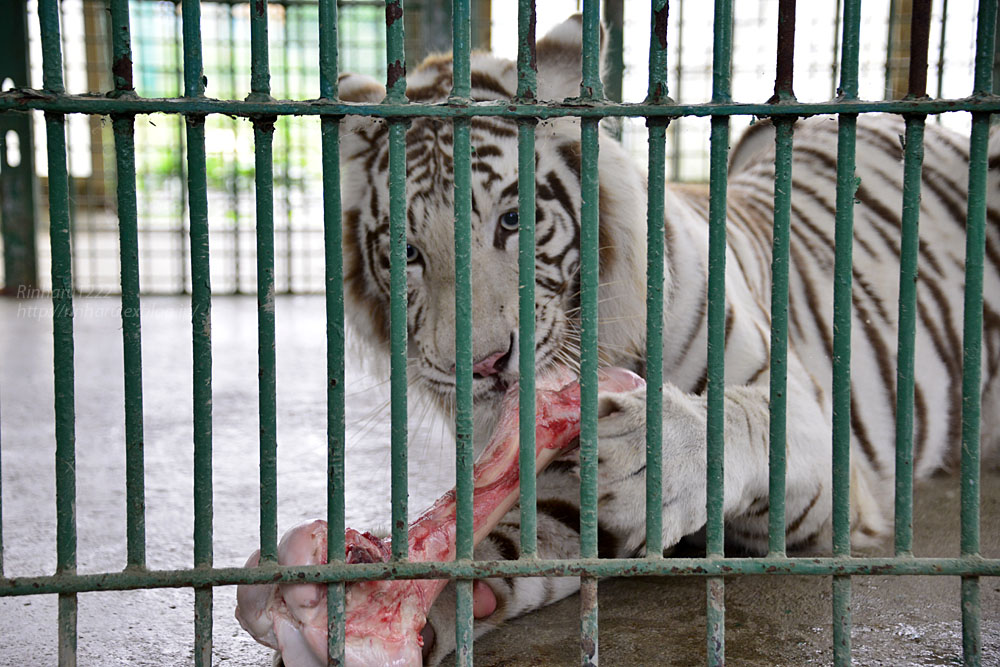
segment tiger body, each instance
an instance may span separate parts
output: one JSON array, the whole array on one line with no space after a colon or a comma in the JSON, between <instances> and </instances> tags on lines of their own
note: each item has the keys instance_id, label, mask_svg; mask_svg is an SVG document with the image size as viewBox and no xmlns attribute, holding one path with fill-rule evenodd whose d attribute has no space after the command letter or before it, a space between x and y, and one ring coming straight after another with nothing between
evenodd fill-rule
<instances>
[{"instance_id":1,"label":"tiger body","mask_svg":"<svg viewBox=\"0 0 1000 667\"><path fill-rule=\"evenodd\" d=\"M883 537L891 521L895 433L896 344L903 123L898 117L861 117L858 122L851 338L851 537L855 546ZM786 527L789 549L828 549L831 511L831 363L837 120L819 117L795 124L789 290ZM727 205L725 393L725 514L727 545L766 552L768 520L768 414L774 150L766 124L757 124L732 152ZM924 476L952 462L960 441L962 332L968 140L927 124L920 223L914 446L916 474ZM705 477L708 189L670 185L665 192L665 272L663 334L663 544L668 547L705 526ZM474 398L477 448L487 443L502 395L517 379L517 226L517 127L509 118L472 118L472 222ZM452 130L450 122L417 117L407 131L408 330L411 380L449 412L454 400L454 283ZM536 368L576 363L578 350L580 121L566 118L539 122L536 132ZM614 139L602 134L599 153L600 222L599 350L601 363L645 372L646 176ZM351 324L383 357L388 357L388 130L381 120L349 117L342 127L345 275ZM599 397L599 544L601 556L633 557L645 550L645 389ZM1000 134L990 144L982 375L983 445L990 452L1000 436ZM538 479L538 548L542 558L579 555L579 478L577 461L567 457L543 472ZM537 42L539 99L558 99L579 94L581 39L578 19L571 19ZM477 633L576 591L576 578L489 580L498 602L497 612L477 623ZM512 99L517 86L515 64L483 54L472 55L473 101ZM451 57L432 57L407 78L411 101L445 102L451 89ZM506 559L519 557L516 509L477 547L476 558ZM431 664L453 648L453 615L446 595L429 617L437 633ZM385 95L382 86L368 77L345 75L339 92L346 101L377 102Z\"/></svg>"}]
</instances>

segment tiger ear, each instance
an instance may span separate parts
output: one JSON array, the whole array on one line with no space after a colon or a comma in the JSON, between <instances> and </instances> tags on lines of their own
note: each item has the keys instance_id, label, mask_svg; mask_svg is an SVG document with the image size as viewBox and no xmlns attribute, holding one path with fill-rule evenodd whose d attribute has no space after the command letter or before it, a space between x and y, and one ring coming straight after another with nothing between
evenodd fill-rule
<instances>
[{"instance_id":1,"label":"tiger ear","mask_svg":"<svg viewBox=\"0 0 1000 667\"><path fill-rule=\"evenodd\" d=\"M580 87L582 80L583 27L581 14L575 14L551 30L536 42L536 54L538 69L538 99L560 101L567 98L575 98L580 96ZM605 41L603 25L600 29L601 62L605 62L604 51Z\"/></svg>"},{"instance_id":2,"label":"tiger ear","mask_svg":"<svg viewBox=\"0 0 1000 667\"><path fill-rule=\"evenodd\" d=\"M341 121L340 136L340 143L342 160L349 160L370 143L366 140L384 123L381 119L368 116L348 115ZM381 102L387 94L384 86L374 78L364 75L346 73L339 76L338 83L338 96L341 101L366 104L376 104Z\"/></svg>"}]
</instances>

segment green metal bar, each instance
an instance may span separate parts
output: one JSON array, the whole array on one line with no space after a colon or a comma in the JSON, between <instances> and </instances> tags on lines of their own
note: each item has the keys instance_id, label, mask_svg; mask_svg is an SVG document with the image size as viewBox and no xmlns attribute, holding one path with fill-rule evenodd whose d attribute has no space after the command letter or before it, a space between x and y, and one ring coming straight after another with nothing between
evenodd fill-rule
<instances>
[{"instance_id":1,"label":"green metal bar","mask_svg":"<svg viewBox=\"0 0 1000 667\"><path fill-rule=\"evenodd\" d=\"M597 439L598 303L599 223L598 121L586 118L582 123L581 147L582 151L581 189L580 274L581 295L580 358L581 420L580 445L580 523L581 557L588 558L597 557L598 444ZM597 663L597 612L596 581L584 579L581 583L581 636L583 664Z\"/></svg>"},{"instance_id":2,"label":"green metal bar","mask_svg":"<svg viewBox=\"0 0 1000 667\"><path fill-rule=\"evenodd\" d=\"M983 284L987 198L988 152L991 118L989 113L973 113L970 153L969 190L966 230L966 241L963 346L962 418L961 491L961 552L963 556L978 555L980 548L980 481L981 379L983 312ZM997 0L981 0L979 4L974 86L973 95L986 95L992 93L994 44L997 21ZM975 576L962 576L963 663L970 667L979 667L982 663L981 611L979 579Z\"/></svg>"},{"instance_id":3,"label":"green metal bar","mask_svg":"<svg viewBox=\"0 0 1000 667\"><path fill-rule=\"evenodd\" d=\"M786 551L786 513L785 509L786 473L787 339L788 320L789 254L794 119L783 118L775 120L776 138L775 181L774 192L775 208L772 250L771 337L770 385L769 390L769 555L782 557Z\"/></svg>"},{"instance_id":4,"label":"green metal bar","mask_svg":"<svg viewBox=\"0 0 1000 667\"><path fill-rule=\"evenodd\" d=\"M115 141L121 268L122 312L126 447L127 561L129 567L145 567L145 514L141 340L138 228L134 134L134 116L115 116L112 121ZM128 5L127 0L115 0L111 6L113 49L113 72L117 94L132 94L132 67Z\"/></svg>"},{"instance_id":5,"label":"green metal bar","mask_svg":"<svg viewBox=\"0 0 1000 667\"><path fill-rule=\"evenodd\" d=\"M472 152L469 119L454 119L453 131L455 292L456 472L456 561L473 559L473 465L474 461L472 379L473 350L472 343L471 224L471 158ZM452 4L453 38L453 86L450 100L457 104L468 104L471 93L471 12L469 0L458 0ZM473 665L473 583L469 580L456 581L456 664L463 667Z\"/></svg>"},{"instance_id":6,"label":"green metal bar","mask_svg":"<svg viewBox=\"0 0 1000 667\"><path fill-rule=\"evenodd\" d=\"M599 187L598 161L599 135L598 121L586 118L582 123L581 146L582 150L580 259L581 311L580 345L581 428L580 439L580 492L581 496L580 523L581 557L597 557L597 501L598 497L597 400L598 343ZM581 581L581 647L582 665L598 664L598 628L597 581L584 577ZM585 63L583 95L595 95L594 81L589 82ZM596 7L596 1L585 5L585 26L587 19L586 7ZM585 54L588 41L585 37Z\"/></svg>"},{"instance_id":7,"label":"green metal bar","mask_svg":"<svg viewBox=\"0 0 1000 667\"><path fill-rule=\"evenodd\" d=\"M722 555L724 539L722 513L723 485L723 457L725 319L726 315L725 283L727 166L729 135L728 117L719 116L712 119L710 157L710 177L708 315L708 381L707 388L708 416L707 449L708 453L707 536L707 550L710 555ZM713 98L717 101L728 100L730 93L729 63L731 59L732 8L730 0L716 0L715 39L715 54L713 70Z\"/></svg>"},{"instance_id":8,"label":"green metal bar","mask_svg":"<svg viewBox=\"0 0 1000 667\"><path fill-rule=\"evenodd\" d=\"M275 308L273 193L273 142L274 118L261 118L254 121L256 202L256 238L259 392L260 506L260 519L261 561L274 560L277 556L277 488L276 391Z\"/></svg>"},{"instance_id":9,"label":"green metal bar","mask_svg":"<svg viewBox=\"0 0 1000 667\"><path fill-rule=\"evenodd\" d=\"M212 448L212 413L211 296L209 258L209 237L204 116L187 116L188 179L192 298L193 392L194 434L194 561L196 568L210 568L213 560ZM185 0L182 6L185 96L189 98L203 97L204 89L199 0ZM197 667L211 666L213 593L211 587L195 587L195 643L194 660Z\"/></svg>"},{"instance_id":10,"label":"green metal bar","mask_svg":"<svg viewBox=\"0 0 1000 667\"><path fill-rule=\"evenodd\" d=\"M405 39L403 14L404 16L403 0L387 0L385 9L387 30L386 35L387 61L387 91L386 102L395 103L405 102L406 78L406 68L404 51Z\"/></svg>"},{"instance_id":11,"label":"green metal bar","mask_svg":"<svg viewBox=\"0 0 1000 667\"><path fill-rule=\"evenodd\" d=\"M408 501L407 478L407 410L406 387L407 382L406 359L407 344L406 205L406 124L401 120L389 124L390 252L390 348L391 440L392 558L396 561L406 560L408 554L407 533L407 507ZM387 47L387 95L383 103L386 108L406 102L403 5L402 0L390 0L386 5Z\"/></svg>"},{"instance_id":12,"label":"green metal bar","mask_svg":"<svg viewBox=\"0 0 1000 667\"><path fill-rule=\"evenodd\" d=\"M646 408L646 555L650 558L662 558L662 414L663 368L662 353L663 344L664 236L664 202L667 123L656 119L648 119L647 123L649 159L647 217L646 372L647 387ZM666 0L657 0L651 4L649 72L647 103L669 102L667 82L667 23L669 8Z\"/></svg>"},{"instance_id":13,"label":"green metal bar","mask_svg":"<svg viewBox=\"0 0 1000 667\"><path fill-rule=\"evenodd\" d=\"M1000 560L971 556L944 558L842 557L780 557L707 559L703 558L627 559L612 558L426 562L406 562L355 564L330 563L326 565L246 568L200 568L177 570L125 571L33 577L17 577L0 580L0 597L61 593L186 587L203 587L281 582L304 583L349 582L366 580L519 577L588 576L596 577L695 576L705 577L806 575L831 576L897 575L902 576L963 576L1000 577Z\"/></svg>"},{"instance_id":14,"label":"green metal bar","mask_svg":"<svg viewBox=\"0 0 1000 667\"><path fill-rule=\"evenodd\" d=\"M340 122L336 118L322 117L321 126L324 222L327 359L327 480L328 562L335 564L342 563L345 557L345 432L346 428L345 405L345 348L341 196L339 157ZM319 59L320 93L323 99L336 100L338 93L338 13L336 0L319 0ZM345 634L345 586L343 581L329 582L327 589L328 655L332 664L343 665Z\"/></svg>"},{"instance_id":15,"label":"green metal bar","mask_svg":"<svg viewBox=\"0 0 1000 667\"><path fill-rule=\"evenodd\" d=\"M53 325L56 451L55 456L57 530L57 574L74 574L77 566L75 426L72 251L70 240L69 189L64 116L48 112L46 116L47 152L48 160ZM58 94L64 91L62 75L61 39L58 3L54 0L40 0L38 8L42 40L43 68L43 84L46 90ZM74 593L60 593L58 603L58 653L60 666L71 667L76 666L77 632L77 601Z\"/></svg>"},{"instance_id":16,"label":"green metal bar","mask_svg":"<svg viewBox=\"0 0 1000 667\"><path fill-rule=\"evenodd\" d=\"M583 40L581 98L587 100L599 100L604 98L603 86L600 76L600 17L598 0L584 0L583 7Z\"/></svg>"},{"instance_id":17,"label":"green metal bar","mask_svg":"<svg viewBox=\"0 0 1000 667\"><path fill-rule=\"evenodd\" d=\"M407 514L408 495L407 482L407 414L406 395L407 373L406 359L407 341L406 210L405 187L406 180L405 145L406 125L397 121L390 124L389 131L390 171L389 175L390 193L390 271L391 277L390 329L391 351L390 367L391 405L391 440L392 554L394 560L406 560L408 551L407 536L408 519Z\"/></svg>"},{"instance_id":18,"label":"green metal bar","mask_svg":"<svg viewBox=\"0 0 1000 667\"><path fill-rule=\"evenodd\" d=\"M581 124L581 152L580 283L581 289L580 366L581 414L580 450L580 554L585 558L598 556L598 452L597 427L598 363L599 217L599 121L585 118ZM599 9L597 0L585 0L583 8L583 41L581 99L598 100L604 98L599 69L600 65ZM597 579L581 577L581 665L598 665L598 608Z\"/></svg>"},{"instance_id":19,"label":"green metal bar","mask_svg":"<svg viewBox=\"0 0 1000 667\"><path fill-rule=\"evenodd\" d=\"M255 0L250 3L251 51L251 98L262 97L270 97L270 82L268 36L268 0Z\"/></svg>"},{"instance_id":20,"label":"green metal bar","mask_svg":"<svg viewBox=\"0 0 1000 667\"><path fill-rule=\"evenodd\" d=\"M646 350L646 498L646 556L652 558L663 558L662 511L662 427L663 359L664 245L664 203L666 148L666 123L650 121L648 127L649 163L647 217L647 273L646 318L647 343ZM656 83L657 89L666 90L666 80ZM649 93L654 94L653 84ZM665 79L666 67L662 69ZM664 13L667 5L663 2Z\"/></svg>"},{"instance_id":21,"label":"green metal bar","mask_svg":"<svg viewBox=\"0 0 1000 667\"><path fill-rule=\"evenodd\" d=\"M542 103L483 103L467 107L420 103L406 104L368 104L288 100L254 101L176 98L109 98L79 95L54 95L39 91L11 90L0 94L0 111L40 110L57 113L110 114L183 114L188 115L221 114L239 117L263 115L330 116L360 115L382 118L434 117L438 118L477 117L535 118L544 119L563 117L599 118L612 117L658 117L662 118L730 116L736 115L805 117L838 113L913 113L936 114L958 111L1000 112L1000 97L987 95L955 99L889 100L849 100L810 103L802 102L784 104L779 107L766 103L713 102L696 104L662 104L628 103L609 105L591 105L560 102Z\"/></svg>"},{"instance_id":22,"label":"green metal bar","mask_svg":"<svg viewBox=\"0 0 1000 667\"><path fill-rule=\"evenodd\" d=\"M41 32L41 39L43 79L43 89L50 94L61 94L66 92L63 82L63 63L61 49L61 37L59 8L58 3L51 0L39 0L38 13Z\"/></svg>"},{"instance_id":23,"label":"green metal bar","mask_svg":"<svg viewBox=\"0 0 1000 667\"><path fill-rule=\"evenodd\" d=\"M724 556L723 502L724 498L724 406L725 376L724 372L726 301L725 291L726 243L727 164L729 140L729 117L713 116L711 123L710 148L710 181L708 275L707 409L706 453L707 459L706 475L707 491L706 551L709 559ZM713 59L713 102L728 102L731 98L732 27L733 17L732 0L715 0ZM710 666L720 666L725 664L725 618L724 579L709 578L706 583L706 635L707 661Z\"/></svg>"},{"instance_id":24,"label":"green metal bar","mask_svg":"<svg viewBox=\"0 0 1000 667\"><path fill-rule=\"evenodd\" d=\"M921 171L923 158L924 117L912 116L906 119L902 223L900 259L900 277L897 361L895 499L895 554L902 556L912 556L913 441L916 304L916 292Z\"/></svg>"},{"instance_id":25,"label":"green metal bar","mask_svg":"<svg viewBox=\"0 0 1000 667\"><path fill-rule=\"evenodd\" d=\"M993 30L994 50L992 72L992 93L996 95L1000 94L1000 39L997 38L997 34L1000 33L1000 13L997 13L997 18L994 31Z\"/></svg>"},{"instance_id":26,"label":"green metal bar","mask_svg":"<svg viewBox=\"0 0 1000 667\"><path fill-rule=\"evenodd\" d=\"M69 191L66 157L65 116L46 114L46 125L48 162L53 323L56 451L55 456L57 531L57 573L75 572L77 544L76 527L76 482L73 313L72 251L70 241ZM61 594L59 598L59 665L76 665L76 633L77 605L75 595Z\"/></svg>"},{"instance_id":27,"label":"green metal bar","mask_svg":"<svg viewBox=\"0 0 1000 667\"><path fill-rule=\"evenodd\" d=\"M895 553L901 556L912 556L914 361L915 354L917 261L919 240L918 232L924 131L926 118L922 116L907 116L906 123L902 217L901 223L899 305L897 357L895 507L894 517ZM927 61L931 0L916 0L911 22L910 70L907 97L923 97L926 93Z\"/></svg>"},{"instance_id":28,"label":"green metal bar","mask_svg":"<svg viewBox=\"0 0 1000 667\"><path fill-rule=\"evenodd\" d=\"M260 558L261 562L277 560L277 488L275 305L274 263L273 154L274 117L253 117L254 139L256 199L256 248L259 390L260 522ZM251 5L251 98L271 99L268 45L268 11L267 0L258 0Z\"/></svg>"},{"instance_id":29,"label":"green metal bar","mask_svg":"<svg viewBox=\"0 0 1000 667\"><path fill-rule=\"evenodd\" d=\"M851 399L850 356L851 351L853 206L857 182L855 175L856 114L841 113L839 117L835 238L832 399L833 403L832 449L833 465L833 551L836 556L850 556L850 453L851 439L850 406ZM858 71L860 0L844 0L840 96L842 100L856 100L858 92ZM833 637L834 664L839 667L851 664L851 608L851 580L847 577L833 577Z\"/></svg>"},{"instance_id":30,"label":"green metal bar","mask_svg":"<svg viewBox=\"0 0 1000 667\"><path fill-rule=\"evenodd\" d=\"M669 7L667 0L654 0L651 6L649 72L648 92L645 103L651 105L670 104L667 85L668 63L667 34Z\"/></svg>"},{"instance_id":31,"label":"green metal bar","mask_svg":"<svg viewBox=\"0 0 1000 667\"><path fill-rule=\"evenodd\" d=\"M794 118L774 118L776 150L775 158L774 217L771 272L772 276L771 305L769 411L769 531L769 555L784 556L786 549L786 417L789 248ZM778 19L775 89L772 101L779 103L795 100L793 90L795 18L796 0L779 0Z\"/></svg>"},{"instance_id":32,"label":"green metal bar","mask_svg":"<svg viewBox=\"0 0 1000 667\"><path fill-rule=\"evenodd\" d=\"M521 120L518 125L518 196L519 230L518 245L519 353L519 491L521 559L537 558L537 537L535 439L535 229L536 218L535 197L535 120ZM534 100L537 81L537 66L534 59L536 18L534 0L520 0L518 12L518 81L517 100Z\"/></svg>"}]
</instances>

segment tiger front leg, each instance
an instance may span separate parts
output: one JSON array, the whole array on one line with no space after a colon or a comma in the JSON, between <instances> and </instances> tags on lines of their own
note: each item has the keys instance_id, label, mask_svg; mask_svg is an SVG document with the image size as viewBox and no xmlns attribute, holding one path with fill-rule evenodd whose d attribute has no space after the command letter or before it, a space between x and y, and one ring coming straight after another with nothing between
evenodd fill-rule
<instances>
[{"instance_id":1,"label":"tiger front leg","mask_svg":"<svg viewBox=\"0 0 1000 667\"><path fill-rule=\"evenodd\" d=\"M767 545L769 415L767 387L751 386L727 386L724 399L724 437L725 443L723 512L727 527L727 540L754 551L766 551ZM598 414L600 507L599 518L602 527L626 539L625 550L639 550L645 541L646 445L646 389L628 392L603 394L599 397ZM671 547L683 537L698 532L706 523L706 448L707 402L704 396L688 394L669 384L663 387L662 433L662 536L664 549ZM793 389L797 417L788 421L786 523L791 541L805 535L816 536L828 526L830 510L828 424L817 404Z\"/></svg>"},{"instance_id":2,"label":"tiger front leg","mask_svg":"<svg viewBox=\"0 0 1000 667\"><path fill-rule=\"evenodd\" d=\"M499 627L507 621L561 600L579 590L579 577L505 577L478 581L474 590L475 636L479 637ZM578 479L575 475L575 463L556 461L540 475L538 483L537 544L539 558L579 558L578 505ZM455 584L451 582L435 602L427 616L427 624L424 635L426 646L424 664L430 666L437 665L456 648L455 625ZM516 507L506 514L501 522L475 549L475 560L513 560L519 558L520 509ZM494 599L492 612L481 616L478 611L488 608L481 600L491 594Z\"/></svg>"}]
</instances>

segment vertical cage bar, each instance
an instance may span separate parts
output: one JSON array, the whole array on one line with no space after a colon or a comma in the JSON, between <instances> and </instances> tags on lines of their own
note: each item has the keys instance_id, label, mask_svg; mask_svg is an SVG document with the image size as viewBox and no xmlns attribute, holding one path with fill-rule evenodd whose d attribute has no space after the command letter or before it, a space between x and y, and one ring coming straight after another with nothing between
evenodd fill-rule
<instances>
[{"instance_id":1,"label":"vertical cage bar","mask_svg":"<svg viewBox=\"0 0 1000 667\"><path fill-rule=\"evenodd\" d=\"M906 116L903 194L902 202L897 360L896 431L894 546L895 555L912 556L913 478L913 430L915 385L914 374L916 315L916 283L918 275L917 261L919 238L918 234L923 143L926 115ZM931 0L915 0L913 5L909 67L908 98L920 98L926 96L927 62L931 6Z\"/></svg>"},{"instance_id":2,"label":"vertical cage bar","mask_svg":"<svg viewBox=\"0 0 1000 667\"><path fill-rule=\"evenodd\" d=\"M186 116L188 159L189 227L192 291L193 396L194 430L194 561L196 567L210 568L213 562L212 443L212 364L211 341L211 300L205 130L205 116L193 114ZM200 0L183 0L184 88L186 97L195 98L204 96L200 10ZM196 667L211 666L213 592L211 587L195 588L195 644L194 659Z\"/></svg>"},{"instance_id":3,"label":"vertical cage bar","mask_svg":"<svg viewBox=\"0 0 1000 667\"><path fill-rule=\"evenodd\" d=\"M913 478L913 434L915 378L916 293L920 192L925 116L910 116L906 118L900 266L897 365L895 491L894 546L896 555L912 556Z\"/></svg>"},{"instance_id":4,"label":"vertical cage bar","mask_svg":"<svg viewBox=\"0 0 1000 667\"><path fill-rule=\"evenodd\" d=\"M522 558L535 558L537 554L536 474L535 459L535 264L535 119L521 119L518 124L518 196L519 230L518 240L519 358L519 466L520 543ZM535 61L535 6L533 0L519 0L518 15L518 79L517 100L527 102L534 100L537 83L537 65Z\"/></svg>"},{"instance_id":5,"label":"vertical cage bar","mask_svg":"<svg viewBox=\"0 0 1000 667\"><path fill-rule=\"evenodd\" d=\"M977 556L980 549L980 433L983 312L983 292L989 132L992 114L974 112L970 142L969 196L966 229L966 244L963 346L961 491L961 555ZM979 4L974 85L973 96L989 95L992 91L994 45L997 17L997 0L981 0ZM962 577L963 663L969 667L979 667L983 658L980 622L981 611L979 577Z\"/></svg>"},{"instance_id":6,"label":"vertical cage bar","mask_svg":"<svg viewBox=\"0 0 1000 667\"><path fill-rule=\"evenodd\" d=\"M261 116L252 118L254 133L256 207L256 247L259 391L260 519L260 562L277 561L277 488L276 395L274 251L273 154L274 116ZM270 98L270 78L268 49L268 11L267 0L255 0L251 9L251 98L262 99Z\"/></svg>"},{"instance_id":7,"label":"vertical cage bar","mask_svg":"<svg viewBox=\"0 0 1000 667\"><path fill-rule=\"evenodd\" d=\"M597 541L597 500L598 496L597 449L598 293L599 231L598 121L594 119L582 119L582 157L581 188L582 200L580 246L581 304L580 361L581 415L580 450L580 522L581 558L593 558L598 556ZM597 664L597 579L583 576L581 583L581 640L583 665Z\"/></svg>"},{"instance_id":8,"label":"vertical cage bar","mask_svg":"<svg viewBox=\"0 0 1000 667\"><path fill-rule=\"evenodd\" d=\"M273 147L274 117L253 118L255 159L256 205L256 228L259 395L260 516L261 562L274 561L277 556L277 489L276 387L275 312L273 186Z\"/></svg>"},{"instance_id":9,"label":"vertical cage bar","mask_svg":"<svg viewBox=\"0 0 1000 667\"><path fill-rule=\"evenodd\" d=\"M134 116L120 115L112 119L115 142L121 269L122 324L124 369L127 534L127 563L129 567L145 567L145 518L141 341L139 262L134 133ZM113 53L112 69L116 95L134 95L128 0L114 0L111 5Z\"/></svg>"},{"instance_id":10,"label":"vertical cage bar","mask_svg":"<svg viewBox=\"0 0 1000 667\"><path fill-rule=\"evenodd\" d=\"M406 358L407 345L406 204L406 120L389 120L390 252L390 345L391 441L392 555L394 560L405 560L408 554L407 523L408 490L407 485L407 412L406 385L407 381ZM406 102L403 0L390 0L386 5L387 45L387 104L401 104Z\"/></svg>"},{"instance_id":11,"label":"vertical cage bar","mask_svg":"<svg viewBox=\"0 0 1000 667\"><path fill-rule=\"evenodd\" d=\"M387 77L387 92L386 103L400 103L405 102L406 79L406 71L404 49L405 42L404 23L404 5L403 0L388 0L385 7L386 21Z\"/></svg>"},{"instance_id":12,"label":"vertical cage bar","mask_svg":"<svg viewBox=\"0 0 1000 667\"><path fill-rule=\"evenodd\" d=\"M56 446L55 461L57 528L57 574L75 573L77 542L75 508L76 502L74 368L72 252L70 238L69 188L66 150L65 115L45 113L48 160L52 292L53 312L54 396ZM40 0L38 9L42 42L43 68L43 85L46 91L56 94L64 94L59 7L56 0ZM77 599L74 593L60 593L58 600L58 653L60 666L73 667L76 663L77 635Z\"/></svg>"},{"instance_id":13,"label":"vertical cage bar","mask_svg":"<svg viewBox=\"0 0 1000 667\"><path fill-rule=\"evenodd\" d=\"M456 410L456 560L473 558L473 460L472 346L471 227L471 153L470 125L468 119L455 119L453 125L455 290ZM470 62L471 34L471 13L469 0L456 0L452 6L453 34L453 86L451 94L451 103L467 105L471 94L471 66ZM471 580L458 580L456 584L456 664L462 667L473 665L473 600Z\"/></svg>"},{"instance_id":14,"label":"vertical cage bar","mask_svg":"<svg viewBox=\"0 0 1000 667\"><path fill-rule=\"evenodd\" d=\"M251 52L251 94L270 95L270 78L268 40L268 0L253 0L250 4Z\"/></svg>"},{"instance_id":15,"label":"vertical cage bar","mask_svg":"<svg viewBox=\"0 0 1000 667\"><path fill-rule=\"evenodd\" d=\"M345 559L345 399L345 349L341 199L339 157L340 119L324 115L321 120L322 165L324 220L326 324L327 346L327 483L328 561L334 563ZM328 101L338 97L338 35L339 31L337 0L319 0L319 51L320 96ZM344 665L345 620L345 582L333 582L327 585L328 657L330 664Z\"/></svg>"},{"instance_id":16,"label":"vertical cage bar","mask_svg":"<svg viewBox=\"0 0 1000 667\"><path fill-rule=\"evenodd\" d=\"M711 555L723 555L724 539L722 510L723 490L724 363L726 303L725 290L727 167L729 136L729 119L725 116L713 116L711 125L708 298L708 379L707 388L708 416L707 439L708 465L707 522L706 526L707 550ZM713 73L713 102L726 102L730 100L730 66L732 42L732 0L715 0L715 37Z\"/></svg>"},{"instance_id":17,"label":"vertical cage bar","mask_svg":"<svg viewBox=\"0 0 1000 667\"><path fill-rule=\"evenodd\" d=\"M663 363L662 358L664 270L664 202L667 122L647 118L649 162L647 197L647 266L646 329L647 333L646 366L647 393L646 404L646 556L653 558L662 558L662 421ZM668 102L667 71L667 31L669 6L666 0L656 0L651 4L649 72L647 103Z\"/></svg>"},{"instance_id":18,"label":"vertical cage bar","mask_svg":"<svg viewBox=\"0 0 1000 667\"><path fill-rule=\"evenodd\" d=\"M788 325L789 251L794 119L781 117L774 120L776 146L774 200L775 210L772 249L771 336L770 385L769 390L769 556L783 556L786 552L786 519L785 502L786 480L787 336Z\"/></svg>"},{"instance_id":19,"label":"vertical cage bar","mask_svg":"<svg viewBox=\"0 0 1000 667\"><path fill-rule=\"evenodd\" d=\"M792 175L792 155L794 119L781 116L774 119L776 149L774 199L775 208L772 247L771 331L769 405L769 555L784 556L786 551L785 523L786 458L787 354L789 248ZM793 89L795 17L796 5L795 0L780 0L778 11L777 54L774 103L795 100Z\"/></svg>"},{"instance_id":20,"label":"vertical cage bar","mask_svg":"<svg viewBox=\"0 0 1000 667\"><path fill-rule=\"evenodd\" d=\"M729 138L729 117L713 116L711 123L710 148L710 182L708 276L707 414L706 448L707 464L706 472L707 494L706 550L708 558L724 556L723 500L724 496L724 370L726 299L725 293L726 243L727 162ZM713 102L727 102L731 100L732 0L715 0L713 59ZM723 665L725 661L725 620L724 579L708 578L706 585L706 644L709 665Z\"/></svg>"},{"instance_id":21,"label":"vertical cage bar","mask_svg":"<svg viewBox=\"0 0 1000 667\"><path fill-rule=\"evenodd\" d=\"M850 355L851 351L853 206L857 182L855 175L855 155L857 114L840 113L839 118L837 167L833 323L833 368L832 387L833 399L832 453L833 463L833 551L836 556L850 556L850 488L851 400ZM857 100L860 9L860 0L844 0L840 100ZM851 663L851 579L844 576L833 576L833 616L834 664L840 666Z\"/></svg>"},{"instance_id":22,"label":"vertical cage bar","mask_svg":"<svg viewBox=\"0 0 1000 667\"><path fill-rule=\"evenodd\" d=\"M580 362L581 418L580 445L580 522L581 558L598 557L597 530L598 469L597 413L599 246L599 119L581 119L581 149L582 159L581 182L580 283L581 295ZM599 74L599 9L597 0L584 1L583 14L583 42L581 98L599 100L604 96ZM597 665L599 659L597 578L581 577L581 665Z\"/></svg>"}]
</instances>

